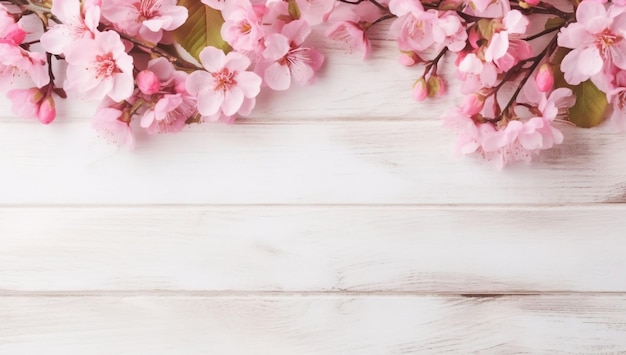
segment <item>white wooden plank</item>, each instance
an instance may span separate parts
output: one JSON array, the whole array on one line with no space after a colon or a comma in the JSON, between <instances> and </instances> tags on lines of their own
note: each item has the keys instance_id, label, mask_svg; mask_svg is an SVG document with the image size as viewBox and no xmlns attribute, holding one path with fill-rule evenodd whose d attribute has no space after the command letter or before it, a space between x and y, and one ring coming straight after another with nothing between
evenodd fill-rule
<instances>
[{"instance_id":1,"label":"white wooden plank","mask_svg":"<svg viewBox=\"0 0 626 355\"><path fill-rule=\"evenodd\" d=\"M96 137L87 125L71 123L49 127L4 123L0 132L0 204L169 204L173 203L210 204L387 204L544 203L548 204L623 201L626 187L626 162L618 152L626 151L626 140L620 135L610 135L600 131L566 129L569 140L530 166L519 166L500 172L493 166L476 159L456 157L452 152L454 138L436 123L420 122L328 122L293 125L262 125L252 124L229 126L217 125L199 126L177 135L162 135L140 140L135 152L120 150Z\"/></svg>"},{"instance_id":2,"label":"white wooden plank","mask_svg":"<svg viewBox=\"0 0 626 355\"><path fill-rule=\"evenodd\" d=\"M626 298L622 296L575 296L506 297L485 299L453 297L266 297L262 298L146 297L5 297L0 300L0 354L133 354L371 354L462 353L510 354L515 353L539 354L554 353L615 354L626 352Z\"/></svg>"},{"instance_id":3,"label":"white wooden plank","mask_svg":"<svg viewBox=\"0 0 626 355\"><path fill-rule=\"evenodd\" d=\"M184 290L217 292L228 291L321 291L460 293L593 291L598 292L626 292L626 238L625 205L588 207L469 208L351 207L226 207L2 208L0 214L0 288L6 292L51 291L83 291Z\"/></svg>"}]
</instances>

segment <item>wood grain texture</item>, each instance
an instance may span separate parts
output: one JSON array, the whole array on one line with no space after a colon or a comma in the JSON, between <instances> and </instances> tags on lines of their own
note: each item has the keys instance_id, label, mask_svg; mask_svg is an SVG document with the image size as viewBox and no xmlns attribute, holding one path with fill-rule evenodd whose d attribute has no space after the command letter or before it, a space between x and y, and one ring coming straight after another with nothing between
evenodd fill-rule
<instances>
[{"instance_id":1,"label":"wood grain texture","mask_svg":"<svg viewBox=\"0 0 626 355\"><path fill-rule=\"evenodd\" d=\"M626 296L558 296L508 297L484 299L453 297L289 297L226 297L216 298L194 297L106 297L2 297L0 301L0 353L13 355L48 354L191 354L370 354L465 353L508 354L542 354L553 353L616 354L626 352Z\"/></svg>"},{"instance_id":2,"label":"wood grain texture","mask_svg":"<svg viewBox=\"0 0 626 355\"><path fill-rule=\"evenodd\" d=\"M567 130L570 140L544 155L532 166L519 166L500 172L493 166L475 159L455 157L452 152L454 137L443 130L437 122L327 122L291 125L244 124L232 126L215 125L197 126L179 135L164 135L141 141L135 152L120 151L96 138L87 125L79 123L61 124L49 127L5 123L0 131L0 204L281 204L514 204L535 203L550 204L624 201L626 186L626 161L617 152L626 151L626 141L623 137L592 130Z\"/></svg>"},{"instance_id":3,"label":"wood grain texture","mask_svg":"<svg viewBox=\"0 0 626 355\"><path fill-rule=\"evenodd\" d=\"M412 207L226 207L1 208L0 216L0 291L129 291L153 290L234 291L379 292L463 293L626 292L626 242L624 238L626 205L507 208L453 207L426 208Z\"/></svg>"}]
</instances>

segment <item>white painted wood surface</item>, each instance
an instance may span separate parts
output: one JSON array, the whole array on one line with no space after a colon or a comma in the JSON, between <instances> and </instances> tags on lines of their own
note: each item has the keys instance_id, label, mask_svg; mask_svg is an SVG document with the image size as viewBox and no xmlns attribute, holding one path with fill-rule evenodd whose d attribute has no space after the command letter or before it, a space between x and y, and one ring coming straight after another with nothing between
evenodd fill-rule
<instances>
[{"instance_id":1,"label":"white painted wood surface","mask_svg":"<svg viewBox=\"0 0 626 355\"><path fill-rule=\"evenodd\" d=\"M263 97L254 116L233 126L208 125L193 127L175 136L140 137L136 151L124 152L99 139L88 127L93 105L84 102L60 107L58 123L45 127L13 116L5 99L0 102L0 354L276 354L549 353L626 353L626 205L626 137L597 130L575 130L564 126L567 142L533 164L500 171L475 159L457 158L451 153L454 137L439 127L438 114L458 101L454 95L425 104L411 102L409 89L417 71L396 65L393 43L380 36L373 60L365 63L332 45L321 48L328 54L328 64L316 86Z\"/></svg>"}]
</instances>

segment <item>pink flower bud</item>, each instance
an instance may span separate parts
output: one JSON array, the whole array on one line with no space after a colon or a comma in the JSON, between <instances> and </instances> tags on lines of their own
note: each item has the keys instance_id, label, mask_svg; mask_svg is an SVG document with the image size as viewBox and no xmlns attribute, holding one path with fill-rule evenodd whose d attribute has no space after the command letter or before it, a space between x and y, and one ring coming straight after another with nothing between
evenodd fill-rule
<instances>
[{"instance_id":1,"label":"pink flower bud","mask_svg":"<svg viewBox=\"0 0 626 355\"><path fill-rule=\"evenodd\" d=\"M554 83L554 76L552 68L550 64L545 63L540 66L535 78L538 90L541 92L548 92L552 90Z\"/></svg>"},{"instance_id":2,"label":"pink flower bud","mask_svg":"<svg viewBox=\"0 0 626 355\"><path fill-rule=\"evenodd\" d=\"M421 101L425 100L428 96L428 89L426 81L422 78L419 78L415 83L413 89L413 98L417 101Z\"/></svg>"},{"instance_id":3,"label":"pink flower bud","mask_svg":"<svg viewBox=\"0 0 626 355\"><path fill-rule=\"evenodd\" d=\"M47 95L41 103L38 110L37 117L40 122L44 124L49 124L54 120L56 116L55 103L53 98L51 95Z\"/></svg>"},{"instance_id":4,"label":"pink flower bud","mask_svg":"<svg viewBox=\"0 0 626 355\"><path fill-rule=\"evenodd\" d=\"M406 66L412 66L419 62L421 59L416 53L408 51L402 51L400 56L398 59L398 61L401 65Z\"/></svg>"},{"instance_id":5,"label":"pink flower bud","mask_svg":"<svg viewBox=\"0 0 626 355\"><path fill-rule=\"evenodd\" d=\"M438 75L434 75L429 78L427 82L428 90L428 96L431 98L438 96L444 95L446 91L446 85L442 78Z\"/></svg>"},{"instance_id":6,"label":"pink flower bud","mask_svg":"<svg viewBox=\"0 0 626 355\"><path fill-rule=\"evenodd\" d=\"M147 95L151 95L157 93L161 88L161 84L157 76L151 71L147 70L143 70L137 74L136 80L139 90L143 93Z\"/></svg>"},{"instance_id":7,"label":"pink flower bud","mask_svg":"<svg viewBox=\"0 0 626 355\"><path fill-rule=\"evenodd\" d=\"M472 94L465 97L464 101L460 109L463 114L467 116L472 116L479 113L483 109L485 101L485 96L478 94Z\"/></svg>"}]
</instances>

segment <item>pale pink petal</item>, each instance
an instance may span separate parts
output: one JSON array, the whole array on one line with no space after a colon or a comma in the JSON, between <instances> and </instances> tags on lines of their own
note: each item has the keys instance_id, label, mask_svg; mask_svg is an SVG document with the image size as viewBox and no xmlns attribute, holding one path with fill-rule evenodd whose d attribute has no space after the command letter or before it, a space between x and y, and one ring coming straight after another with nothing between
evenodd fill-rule
<instances>
[{"instance_id":1,"label":"pale pink petal","mask_svg":"<svg viewBox=\"0 0 626 355\"><path fill-rule=\"evenodd\" d=\"M219 111L221 106L224 101L224 92L220 90L221 91L213 91L205 90L198 94L197 104L199 113L203 115L210 116L215 114Z\"/></svg>"},{"instance_id":2,"label":"pale pink petal","mask_svg":"<svg viewBox=\"0 0 626 355\"><path fill-rule=\"evenodd\" d=\"M244 71L250 66L251 62L249 58L242 54L235 52L230 52L226 57L223 66L229 70L239 72Z\"/></svg>"},{"instance_id":3,"label":"pale pink petal","mask_svg":"<svg viewBox=\"0 0 626 355\"><path fill-rule=\"evenodd\" d=\"M490 62L496 59L503 57L509 47L509 43L508 32L504 31L493 34L493 35L485 52L485 60Z\"/></svg>"},{"instance_id":4,"label":"pale pink petal","mask_svg":"<svg viewBox=\"0 0 626 355\"><path fill-rule=\"evenodd\" d=\"M599 3L592 1L582 1L579 5L576 12L576 17L578 22L584 24L588 23L592 21L597 18L606 18L606 11L603 5Z\"/></svg>"},{"instance_id":5,"label":"pale pink petal","mask_svg":"<svg viewBox=\"0 0 626 355\"><path fill-rule=\"evenodd\" d=\"M271 88L278 91L285 90L289 88L291 81L291 74L288 65L282 65L276 62L267 67L264 73L264 79L266 84Z\"/></svg>"},{"instance_id":6,"label":"pale pink petal","mask_svg":"<svg viewBox=\"0 0 626 355\"><path fill-rule=\"evenodd\" d=\"M203 71L195 71L187 76L185 89L191 96L196 96L202 91L211 85L213 79L210 73Z\"/></svg>"},{"instance_id":7,"label":"pale pink petal","mask_svg":"<svg viewBox=\"0 0 626 355\"><path fill-rule=\"evenodd\" d=\"M587 77L599 73L602 69L604 62L597 48L589 47L582 50L578 59L578 64L577 68L579 72Z\"/></svg>"},{"instance_id":8,"label":"pale pink petal","mask_svg":"<svg viewBox=\"0 0 626 355\"><path fill-rule=\"evenodd\" d=\"M282 58L287 54L290 49L289 40L288 38L280 34L272 34L266 37L265 42L266 49L263 53L263 57L272 61L276 61Z\"/></svg>"},{"instance_id":9,"label":"pale pink petal","mask_svg":"<svg viewBox=\"0 0 626 355\"><path fill-rule=\"evenodd\" d=\"M199 55L200 60L203 66L207 71L212 72L216 72L223 68L226 58L226 56L223 51L212 46L208 46L201 51Z\"/></svg>"},{"instance_id":10,"label":"pale pink petal","mask_svg":"<svg viewBox=\"0 0 626 355\"><path fill-rule=\"evenodd\" d=\"M255 73L246 71L242 72L239 72L237 78L238 82L238 86L242 91L245 97L248 98L256 97L259 94L262 81L261 77Z\"/></svg>"},{"instance_id":11,"label":"pale pink petal","mask_svg":"<svg viewBox=\"0 0 626 355\"><path fill-rule=\"evenodd\" d=\"M231 116L237 113L241 106L244 100L244 96L242 90L238 87L234 87L229 90L225 92L223 102L221 106L223 113L228 116Z\"/></svg>"},{"instance_id":12,"label":"pale pink petal","mask_svg":"<svg viewBox=\"0 0 626 355\"><path fill-rule=\"evenodd\" d=\"M309 35L311 33L311 29L309 25L306 21L302 20L297 20L289 23L284 26L281 31L282 34L289 39L289 42L293 43L297 46L301 45Z\"/></svg>"}]
</instances>

